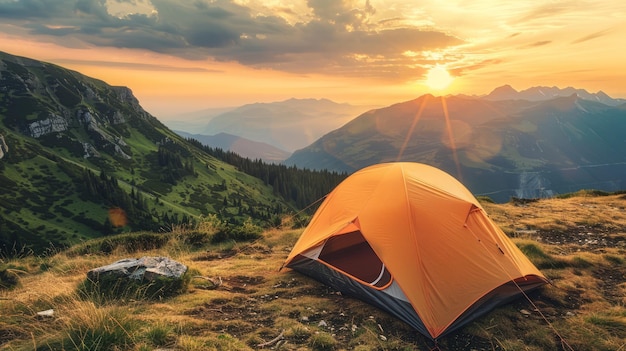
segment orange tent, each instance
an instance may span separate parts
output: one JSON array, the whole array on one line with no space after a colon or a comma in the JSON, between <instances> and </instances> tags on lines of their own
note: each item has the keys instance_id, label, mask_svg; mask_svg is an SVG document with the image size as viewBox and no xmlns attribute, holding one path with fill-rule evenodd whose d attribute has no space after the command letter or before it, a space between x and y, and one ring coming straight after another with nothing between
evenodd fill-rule
<instances>
[{"instance_id":1,"label":"orange tent","mask_svg":"<svg viewBox=\"0 0 626 351\"><path fill-rule=\"evenodd\" d=\"M547 279L490 219L474 196L457 180L441 170L420 163L398 162L370 166L352 174L334 189L320 206L289 255L284 265L376 306L399 318L434 340L454 330L525 291L545 284Z\"/></svg>"}]
</instances>

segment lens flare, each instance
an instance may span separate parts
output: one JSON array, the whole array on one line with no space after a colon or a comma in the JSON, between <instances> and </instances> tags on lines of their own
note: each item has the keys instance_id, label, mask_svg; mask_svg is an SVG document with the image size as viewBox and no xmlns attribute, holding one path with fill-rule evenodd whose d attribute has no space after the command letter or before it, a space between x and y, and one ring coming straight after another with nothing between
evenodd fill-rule
<instances>
[{"instance_id":1,"label":"lens flare","mask_svg":"<svg viewBox=\"0 0 626 351\"><path fill-rule=\"evenodd\" d=\"M115 227L123 227L127 225L127 218L126 214L124 210L120 208L112 208L110 209L109 210L109 220L112 226Z\"/></svg>"}]
</instances>

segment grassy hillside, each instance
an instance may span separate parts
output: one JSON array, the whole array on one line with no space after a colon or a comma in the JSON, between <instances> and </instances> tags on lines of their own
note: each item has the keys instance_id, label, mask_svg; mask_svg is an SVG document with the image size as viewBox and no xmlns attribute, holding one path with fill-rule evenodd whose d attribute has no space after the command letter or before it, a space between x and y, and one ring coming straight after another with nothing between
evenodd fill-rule
<instances>
[{"instance_id":1,"label":"grassy hillside","mask_svg":"<svg viewBox=\"0 0 626 351\"><path fill-rule=\"evenodd\" d=\"M132 230L168 231L171 226L195 221L210 214L218 214L225 220L238 225L249 217L260 223L269 223L273 216L290 211L292 205L275 193L271 186L210 155L195 144L177 135L144 110L128 88L111 86L104 82L58 66L0 52L0 200L0 256L25 248L39 252L51 247L63 247L93 238ZM114 224L109 215L111 209L125 212L125 225Z\"/></svg>"},{"instance_id":2,"label":"grassy hillside","mask_svg":"<svg viewBox=\"0 0 626 351\"><path fill-rule=\"evenodd\" d=\"M63 251L41 256L24 255L20 258L5 258L0 261L0 276L4 285L18 285L0 290L0 350L57 350L61 349L100 350L253 350L263 348L289 350L431 350L434 345L409 327L377 309L346 296L288 269L278 270L302 230L278 229L266 231L253 242L213 241L219 231L214 218L193 228L178 227L171 233L138 232L91 240ZM626 343L626 195L602 196L580 193L568 198L510 202L505 204L484 203L485 209L553 283L532 293L528 300L521 298L495 310L439 342L439 348L446 350L625 350ZM88 270L123 258L164 254L189 266L187 290L167 299L144 296L129 298L106 298L96 293L86 293L80 288ZM53 317L37 317L36 312L54 309Z\"/></svg>"}]
</instances>

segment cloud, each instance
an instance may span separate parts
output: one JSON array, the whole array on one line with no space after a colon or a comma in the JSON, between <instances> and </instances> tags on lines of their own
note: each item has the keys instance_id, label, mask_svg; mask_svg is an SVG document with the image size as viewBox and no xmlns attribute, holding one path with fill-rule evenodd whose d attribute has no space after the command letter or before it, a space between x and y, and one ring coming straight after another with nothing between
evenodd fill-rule
<instances>
[{"instance_id":1,"label":"cloud","mask_svg":"<svg viewBox=\"0 0 626 351\"><path fill-rule=\"evenodd\" d=\"M542 40L544 41L539 41L528 44L521 47L523 49L527 48L531 48L543 46L552 43L552 41L548 40Z\"/></svg>"},{"instance_id":2,"label":"cloud","mask_svg":"<svg viewBox=\"0 0 626 351\"><path fill-rule=\"evenodd\" d=\"M488 67L492 67L499 64L503 63L503 59L485 59L485 60L475 63L463 66L463 67L452 69L449 70L450 74L455 77L457 76L461 76L471 71L479 70Z\"/></svg>"},{"instance_id":3,"label":"cloud","mask_svg":"<svg viewBox=\"0 0 626 351\"><path fill-rule=\"evenodd\" d=\"M576 44L591 40L598 38L599 38L608 34L613 30L611 29L606 29L608 30L599 31L580 38L575 40L570 43L572 44Z\"/></svg>"},{"instance_id":4,"label":"cloud","mask_svg":"<svg viewBox=\"0 0 626 351\"><path fill-rule=\"evenodd\" d=\"M554 3L545 3L539 6L533 8L528 11L525 15L514 22L523 23L523 22L540 20L545 18L549 18L566 13L570 11L574 8L576 8L576 5L572 3Z\"/></svg>"},{"instance_id":5,"label":"cloud","mask_svg":"<svg viewBox=\"0 0 626 351\"><path fill-rule=\"evenodd\" d=\"M10 19L23 19L46 18L52 18L60 16L65 16L73 10L73 2L66 1L42 0L23 0L19 1L4 1L0 2L0 17Z\"/></svg>"},{"instance_id":6,"label":"cloud","mask_svg":"<svg viewBox=\"0 0 626 351\"><path fill-rule=\"evenodd\" d=\"M148 64L144 63L128 62L105 61L70 59L56 59L55 62L59 64L73 64L106 67L113 67L133 70L154 71L165 72L163 71L178 72L208 72L219 73L224 71L218 70L213 70L200 67L184 67L165 65Z\"/></svg>"},{"instance_id":7,"label":"cloud","mask_svg":"<svg viewBox=\"0 0 626 351\"><path fill-rule=\"evenodd\" d=\"M150 4L153 10L122 16L111 10L112 6L147 6L147 0L23 0L19 1L0 1L0 21L23 28L29 35L61 45L76 45L77 41L89 45L148 50L194 60L212 58L222 61L232 61L258 68L268 68L300 73L323 73L359 76L364 74L389 79L401 79L422 71L420 56L408 57L402 54L407 51L440 50L462 44L462 40L447 33L432 28L422 29L413 26L387 27L385 21L375 21L372 16L378 11L367 1L307 0L311 14L291 23L272 12L260 13L230 0L152 0Z\"/></svg>"}]
</instances>

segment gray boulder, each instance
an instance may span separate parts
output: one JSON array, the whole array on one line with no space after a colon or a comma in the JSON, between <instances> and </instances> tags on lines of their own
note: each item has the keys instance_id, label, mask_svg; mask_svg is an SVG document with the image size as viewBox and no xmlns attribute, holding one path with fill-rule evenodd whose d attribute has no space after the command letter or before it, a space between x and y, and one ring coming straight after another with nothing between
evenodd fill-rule
<instances>
[{"instance_id":1,"label":"gray boulder","mask_svg":"<svg viewBox=\"0 0 626 351\"><path fill-rule=\"evenodd\" d=\"M147 256L139 258L129 258L120 260L111 264L93 269L88 272L86 286L90 290L94 290L97 286L97 291L103 295L118 296L147 297L161 297L174 294L183 290L185 285L183 279L188 267L183 264L166 257L153 257Z\"/></svg>"},{"instance_id":2,"label":"gray boulder","mask_svg":"<svg viewBox=\"0 0 626 351\"><path fill-rule=\"evenodd\" d=\"M120 277L128 277L129 279L153 281L158 277L177 279L181 278L188 268L185 265L166 257L154 257L147 256L139 258L131 258L123 259L111 264L93 269L87 273L87 277L92 280L96 280L103 275L114 275Z\"/></svg>"}]
</instances>

